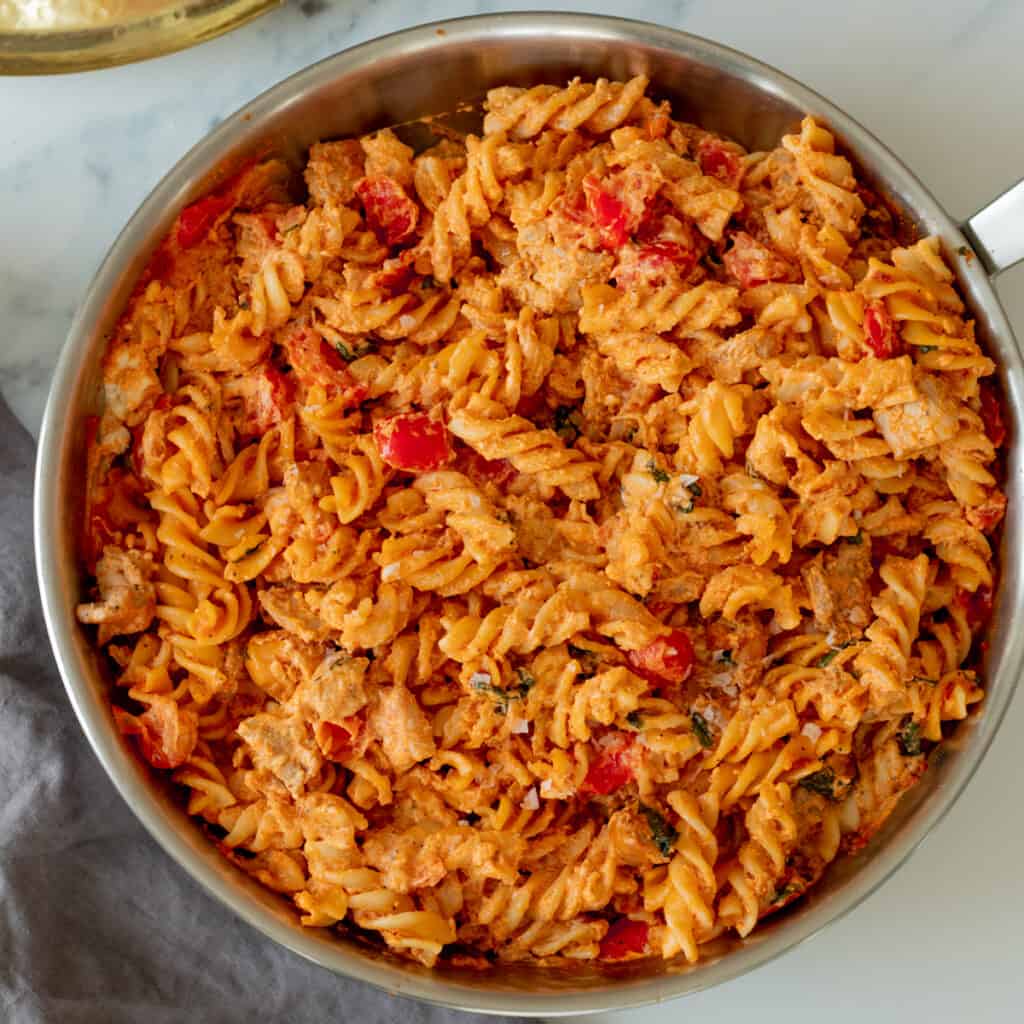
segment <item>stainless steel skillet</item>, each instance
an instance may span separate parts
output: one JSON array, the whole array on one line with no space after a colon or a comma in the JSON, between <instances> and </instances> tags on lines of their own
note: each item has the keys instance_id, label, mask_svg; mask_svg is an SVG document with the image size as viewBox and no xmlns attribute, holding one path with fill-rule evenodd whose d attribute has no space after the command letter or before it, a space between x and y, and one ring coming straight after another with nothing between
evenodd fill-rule
<instances>
[{"instance_id":1,"label":"stainless steel skillet","mask_svg":"<svg viewBox=\"0 0 1024 1024\"><path fill-rule=\"evenodd\" d=\"M754 59L700 38L639 22L569 14L511 14L468 18L404 31L342 52L277 85L222 124L174 167L127 224L92 283L70 332L55 375L41 432L36 478L35 537L39 581L50 638L71 701L93 748L122 795L161 846L211 893L272 939L332 970L401 994L448 1006L499 1014L556 1016L633 1007L693 992L732 979L775 957L849 911L891 875L951 807L982 759L1006 711L1024 662L1024 631L1011 629L1012 610L1024 604L1024 515L1018 435L1024 404L1024 362L991 284L991 276L1024 257L1024 183L1018 184L962 226L953 221L905 166L857 122L816 93ZM838 863L804 901L743 940L724 941L698 966L644 962L613 968L531 969L512 965L484 974L459 969L425 970L326 932L303 930L284 903L226 863L183 812L171 793L134 758L115 731L95 656L73 616L81 588L75 549L84 470L82 418L100 408L99 367L104 345L140 271L183 205L207 191L248 156L273 151L296 161L312 142L449 111L500 83L558 82L572 76L625 78L642 71L651 76L654 91L671 99L677 114L738 139L750 148L769 148L807 112L825 120L874 186L899 206L922 233L940 235L985 346L998 362L1010 413L1010 444L1007 468L1008 515L1001 552L1002 577L986 668L987 701L934 757L923 782L907 796L881 833L862 852Z\"/></svg>"}]
</instances>

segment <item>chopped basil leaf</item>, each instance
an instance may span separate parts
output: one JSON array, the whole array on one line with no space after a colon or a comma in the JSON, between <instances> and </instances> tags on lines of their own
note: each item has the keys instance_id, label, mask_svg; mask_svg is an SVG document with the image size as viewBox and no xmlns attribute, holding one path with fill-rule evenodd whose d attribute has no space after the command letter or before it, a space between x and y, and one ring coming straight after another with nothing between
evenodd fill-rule
<instances>
[{"instance_id":1,"label":"chopped basil leaf","mask_svg":"<svg viewBox=\"0 0 1024 1024\"><path fill-rule=\"evenodd\" d=\"M512 700L521 700L529 686L524 688L523 677L520 675L520 682L515 692L505 690L493 684L486 673L480 673L470 677L470 686L476 692L489 695L495 700L495 712L502 715L508 714L509 705Z\"/></svg>"},{"instance_id":2,"label":"chopped basil leaf","mask_svg":"<svg viewBox=\"0 0 1024 1024\"><path fill-rule=\"evenodd\" d=\"M858 530L856 534L852 536L847 536L843 538L845 542L852 545L859 546L863 544L863 535L861 530Z\"/></svg>"},{"instance_id":3,"label":"chopped basil leaf","mask_svg":"<svg viewBox=\"0 0 1024 1024\"><path fill-rule=\"evenodd\" d=\"M651 831L652 840L662 855L666 857L670 856L678 836L677 830L671 826L657 810L641 803L640 809L646 818Z\"/></svg>"},{"instance_id":4,"label":"chopped basil leaf","mask_svg":"<svg viewBox=\"0 0 1024 1024\"><path fill-rule=\"evenodd\" d=\"M836 780L834 770L826 767L808 775L799 780L798 785L802 788L826 797L831 800L835 800L835 793L834 789Z\"/></svg>"},{"instance_id":5,"label":"chopped basil leaf","mask_svg":"<svg viewBox=\"0 0 1024 1024\"><path fill-rule=\"evenodd\" d=\"M516 672L518 680L517 688L520 696L525 696L536 683L535 678L523 668L517 668Z\"/></svg>"},{"instance_id":6,"label":"chopped basil leaf","mask_svg":"<svg viewBox=\"0 0 1024 1024\"><path fill-rule=\"evenodd\" d=\"M703 495L703 491L698 483L694 482L686 485L687 489L690 493L696 497L700 497Z\"/></svg>"},{"instance_id":7,"label":"chopped basil leaf","mask_svg":"<svg viewBox=\"0 0 1024 1024\"><path fill-rule=\"evenodd\" d=\"M596 671L601 659L597 652L568 643L568 652L571 657L580 663L582 672L586 674L592 674Z\"/></svg>"},{"instance_id":8,"label":"chopped basil leaf","mask_svg":"<svg viewBox=\"0 0 1024 1024\"><path fill-rule=\"evenodd\" d=\"M365 355L371 350L371 345L365 344L351 348L344 343L339 341L333 344L339 356L346 362L351 362Z\"/></svg>"},{"instance_id":9,"label":"chopped basil leaf","mask_svg":"<svg viewBox=\"0 0 1024 1024\"><path fill-rule=\"evenodd\" d=\"M827 667L835 658L839 652L851 646L855 641L850 640L839 645L820 658L817 663L817 667L822 668Z\"/></svg>"},{"instance_id":10,"label":"chopped basil leaf","mask_svg":"<svg viewBox=\"0 0 1024 1024\"><path fill-rule=\"evenodd\" d=\"M922 753L920 727L915 721L909 720L897 735L897 742L902 755L908 757L918 756Z\"/></svg>"},{"instance_id":11,"label":"chopped basil leaf","mask_svg":"<svg viewBox=\"0 0 1024 1024\"><path fill-rule=\"evenodd\" d=\"M658 466L653 460L649 460L646 468L653 478L658 483L667 483L670 479L669 474Z\"/></svg>"},{"instance_id":12,"label":"chopped basil leaf","mask_svg":"<svg viewBox=\"0 0 1024 1024\"><path fill-rule=\"evenodd\" d=\"M574 407L564 405L556 408L554 412L554 427L555 431L567 445L573 444L580 434L578 410Z\"/></svg>"},{"instance_id":13,"label":"chopped basil leaf","mask_svg":"<svg viewBox=\"0 0 1024 1024\"><path fill-rule=\"evenodd\" d=\"M799 887L790 883L786 883L776 890L770 901L772 905L783 901L790 897L795 895L802 891Z\"/></svg>"},{"instance_id":14,"label":"chopped basil leaf","mask_svg":"<svg viewBox=\"0 0 1024 1024\"><path fill-rule=\"evenodd\" d=\"M701 746L705 748L710 748L713 744L713 739L710 727L706 720L700 712L691 712L691 724L693 732Z\"/></svg>"}]
</instances>

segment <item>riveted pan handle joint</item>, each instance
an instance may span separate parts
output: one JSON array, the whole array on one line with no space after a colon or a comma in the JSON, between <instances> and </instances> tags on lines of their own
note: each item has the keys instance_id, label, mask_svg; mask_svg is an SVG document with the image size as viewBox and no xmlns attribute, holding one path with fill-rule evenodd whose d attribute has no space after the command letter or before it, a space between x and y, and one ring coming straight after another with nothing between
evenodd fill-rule
<instances>
[{"instance_id":1,"label":"riveted pan handle joint","mask_svg":"<svg viewBox=\"0 0 1024 1024\"><path fill-rule=\"evenodd\" d=\"M988 272L995 275L1024 259L1024 178L972 216L962 226L962 230Z\"/></svg>"}]
</instances>

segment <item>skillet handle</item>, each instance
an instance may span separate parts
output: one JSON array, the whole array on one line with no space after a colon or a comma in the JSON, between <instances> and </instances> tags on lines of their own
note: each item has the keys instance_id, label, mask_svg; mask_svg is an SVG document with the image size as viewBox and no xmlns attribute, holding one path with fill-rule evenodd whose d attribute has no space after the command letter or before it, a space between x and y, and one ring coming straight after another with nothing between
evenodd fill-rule
<instances>
[{"instance_id":1,"label":"skillet handle","mask_svg":"<svg viewBox=\"0 0 1024 1024\"><path fill-rule=\"evenodd\" d=\"M990 275L996 275L1024 259L1024 178L976 213L960 227Z\"/></svg>"}]
</instances>

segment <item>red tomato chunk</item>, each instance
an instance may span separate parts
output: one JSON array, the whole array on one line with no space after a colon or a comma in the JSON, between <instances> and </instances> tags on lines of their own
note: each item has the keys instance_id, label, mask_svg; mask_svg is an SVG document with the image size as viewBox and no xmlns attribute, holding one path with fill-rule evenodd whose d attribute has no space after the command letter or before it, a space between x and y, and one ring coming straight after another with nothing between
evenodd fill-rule
<instances>
[{"instance_id":1,"label":"red tomato chunk","mask_svg":"<svg viewBox=\"0 0 1024 1024\"><path fill-rule=\"evenodd\" d=\"M733 237L733 246L723 255L723 262L729 274L735 278L744 288L751 288L768 282L789 280L793 275L793 268L770 250L745 232L738 232Z\"/></svg>"},{"instance_id":2,"label":"red tomato chunk","mask_svg":"<svg viewBox=\"0 0 1024 1024\"><path fill-rule=\"evenodd\" d=\"M356 405L365 398L365 388L357 382L350 372L346 363L331 346L312 330L306 327L298 327L285 338L282 343L296 376L307 386L319 384L333 397L341 397Z\"/></svg>"},{"instance_id":3,"label":"red tomato chunk","mask_svg":"<svg viewBox=\"0 0 1024 1024\"><path fill-rule=\"evenodd\" d=\"M720 140L708 137L701 140L697 148L697 161L702 171L706 175L718 178L733 188L738 187L742 176L743 170L739 154L729 148Z\"/></svg>"},{"instance_id":4,"label":"red tomato chunk","mask_svg":"<svg viewBox=\"0 0 1024 1024\"><path fill-rule=\"evenodd\" d=\"M981 586L974 593L962 588L957 591L957 600L965 610L968 622L972 629L977 629L987 623L991 616L993 608L994 597L992 589L986 586Z\"/></svg>"},{"instance_id":5,"label":"red tomato chunk","mask_svg":"<svg viewBox=\"0 0 1024 1024\"><path fill-rule=\"evenodd\" d=\"M165 698L151 705L141 716L134 716L120 708L112 709L116 724L122 735L136 735L142 757L153 766L162 769L173 769L183 764L192 753L198 738L195 716L186 713L180 714L171 698Z\"/></svg>"},{"instance_id":6,"label":"red tomato chunk","mask_svg":"<svg viewBox=\"0 0 1024 1024\"><path fill-rule=\"evenodd\" d=\"M995 447L1001 447L1006 439L1007 432L1001 406L998 395L994 386L987 381L980 384L980 414L987 436Z\"/></svg>"},{"instance_id":7,"label":"red tomato chunk","mask_svg":"<svg viewBox=\"0 0 1024 1024\"><path fill-rule=\"evenodd\" d=\"M607 959L621 959L630 954L643 954L647 947L649 927L647 923L623 917L613 922L600 942L600 957Z\"/></svg>"},{"instance_id":8,"label":"red tomato chunk","mask_svg":"<svg viewBox=\"0 0 1024 1024\"><path fill-rule=\"evenodd\" d=\"M219 217L233 205L234 199L231 194L207 196L191 204L182 211L178 220L177 239L179 246L183 249L191 248L205 239Z\"/></svg>"},{"instance_id":9,"label":"red tomato chunk","mask_svg":"<svg viewBox=\"0 0 1024 1024\"><path fill-rule=\"evenodd\" d=\"M884 303L878 299L867 304L864 317L865 342L876 357L885 359L900 355L903 349L902 342L897 333L895 324Z\"/></svg>"},{"instance_id":10,"label":"red tomato chunk","mask_svg":"<svg viewBox=\"0 0 1024 1024\"><path fill-rule=\"evenodd\" d=\"M693 646L687 633L681 630L674 630L666 637L660 638L644 648L626 653L626 659L632 671L655 684L671 683L678 684L684 681L691 673L695 659Z\"/></svg>"},{"instance_id":11,"label":"red tomato chunk","mask_svg":"<svg viewBox=\"0 0 1024 1024\"><path fill-rule=\"evenodd\" d=\"M628 212L623 202L602 188L595 177L589 176L583 179L583 187L591 219L598 230L602 247L612 250L618 250L627 240L629 235Z\"/></svg>"},{"instance_id":12,"label":"red tomato chunk","mask_svg":"<svg viewBox=\"0 0 1024 1024\"><path fill-rule=\"evenodd\" d=\"M449 461L453 454L445 424L440 420L423 413L403 413L378 422L374 428L374 438L381 457L385 462L397 469L414 472L424 472L438 469Z\"/></svg>"},{"instance_id":13,"label":"red tomato chunk","mask_svg":"<svg viewBox=\"0 0 1024 1024\"><path fill-rule=\"evenodd\" d=\"M584 790L601 795L607 795L616 791L633 779L634 774L628 759L634 737L620 734L619 741L616 745L604 748L590 764L583 786Z\"/></svg>"},{"instance_id":14,"label":"red tomato chunk","mask_svg":"<svg viewBox=\"0 0 1024 1024\"><path fill-rule=\"evenodd\" d=\"M356 192L363 204L368 224L381 241L390 246L398 245L410 238L414 233L418 217L418 208L399 183L392 178L383 175L363 178L356 187Z\"/></svg>"}]
</instances>

